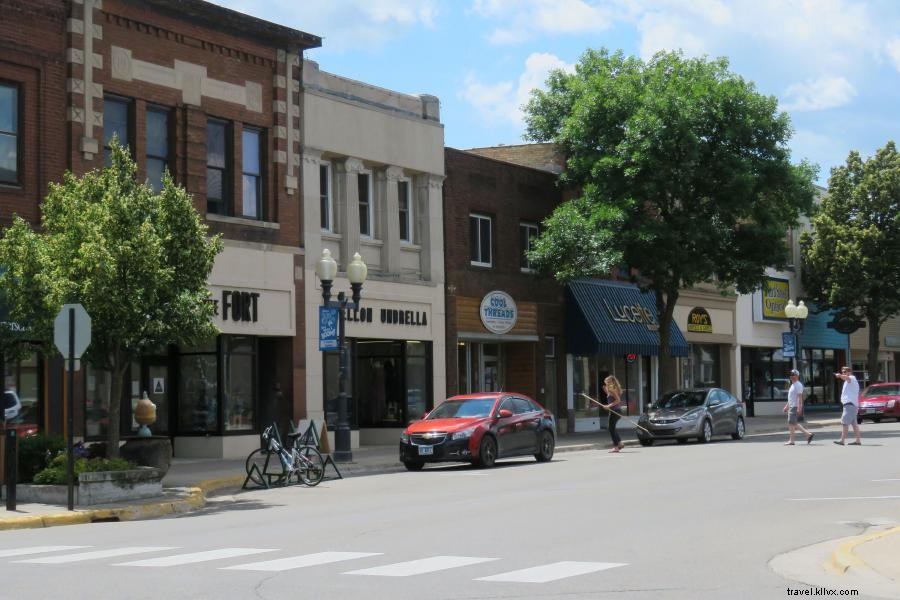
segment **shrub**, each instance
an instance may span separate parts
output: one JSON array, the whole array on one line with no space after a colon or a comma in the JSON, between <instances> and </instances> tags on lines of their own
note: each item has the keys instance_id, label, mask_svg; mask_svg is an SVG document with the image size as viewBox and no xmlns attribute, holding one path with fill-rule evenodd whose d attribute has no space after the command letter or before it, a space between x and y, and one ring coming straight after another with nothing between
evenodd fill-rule
<instances>
[{"instance_id":1,"label":"shrub","mask_svg":"<svg viewBox=\"0 0 900 600\"><path fill-rule=\"evenodd\" d=\"M108 459L104 458L79 458L75 460L74 471L76 485L78 475L83 472L114 471L128 470L134 468L133 464L126 460L121 458ZM67 484L67 458L66 454L60 454L53 459L48 467L37 473L34 477L34 483L41 484Z\"/></svg>"},{"instance_id":2,"label":"shrub","mask_svg":"<svg viewBox=\"0 0 900 600\"><path fill-rule=\"evenodd\" d=\"M62 436L40 433L20 438L18 444L18 482L31 482L36 474L48 466L48 454L51 458L64 451L66 445L65 440Z\"/></svg>"}]
</instances>

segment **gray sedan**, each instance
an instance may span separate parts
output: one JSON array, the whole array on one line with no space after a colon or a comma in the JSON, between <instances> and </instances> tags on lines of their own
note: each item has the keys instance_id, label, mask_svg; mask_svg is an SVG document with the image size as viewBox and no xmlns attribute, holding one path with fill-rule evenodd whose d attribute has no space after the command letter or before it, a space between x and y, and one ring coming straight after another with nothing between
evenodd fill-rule
<instances>
[{"instance_id":1,"label":"gray sedan","mask_svg":"<svg viewBox=\"0 0 900 600\"><path fill-rule=\"evenodd\" d=\"M637 432L640 443L645 446L650 446L657 439L675 439L681 443L695 437L701 444L710 441L714 435L729 435L736 440L743 439L745 432L743 404L727 391L719 388L704 388L706 389L679 390L668 393L651 405L638 421L640 427Z\"/></svg>"}]
</instances>

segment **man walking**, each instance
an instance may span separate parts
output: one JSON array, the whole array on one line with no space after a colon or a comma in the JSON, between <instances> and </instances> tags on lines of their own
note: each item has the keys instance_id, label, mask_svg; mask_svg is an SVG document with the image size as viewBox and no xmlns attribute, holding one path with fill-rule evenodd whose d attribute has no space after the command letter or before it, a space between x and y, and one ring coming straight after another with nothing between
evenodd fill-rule
<instances>
[{"instance_id":1,"label":"man walking","mask_svg":"<svg viewBox=\"0 0 900 600\"><path fill-rule=\"evenodd\" d=\"M806 440L808 445L815 436L800 423L800 419L803 415L803 396L804 388L803 384L799 382L799 371L795 369L790 371L790 377L791 385L788 391L788 398L783 411L788 414L789 439L784 445L794 445L794 440L795 430L798 428L806 434Z\"/></svg>"},{"instance_id":2,"label":"man walking","mask_svg":"<svg viewBox=\"0 0 900 600\"><path fill-rule=\"evenodd\" d=\"M841 394L842 412L841 420L842 428L841 439L833 442L844 446L848 432L848 427L852 425L855 435L855 441L848 443L851 445L861 445L860 434L857 418L859 403L859 385L857 380L849 366L843 366L840 373L835 374L836 377L843 380L844 382Z\"/></svg>"}]
</instances>

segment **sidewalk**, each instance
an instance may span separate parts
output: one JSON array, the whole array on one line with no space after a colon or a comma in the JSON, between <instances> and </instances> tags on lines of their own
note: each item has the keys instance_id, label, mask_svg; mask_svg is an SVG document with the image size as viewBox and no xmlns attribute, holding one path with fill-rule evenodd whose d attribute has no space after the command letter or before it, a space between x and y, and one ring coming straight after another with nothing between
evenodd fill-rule
<instances>
[{"instance_id":1,"label":"sidewalk","mask_svg":"<svg viewBox=\"0 0 900 600\"><path fill-rule=\"evenodd\" d=\"M19 504L15 512L5 511L5 504L0 506L0 530L30 528L101 521L150 519L173 514L186 513L204 506L207 497L217 492L238 493L246 475L244 459L174 459L164 479L164 497L132 503L120 503L67 511L64 506L33 504ZM892 558L900 555L900 527L844 541L831 555L831 570L840 573L874 571L881 577L900 582L900 565ZM397 445L384 446L367 446L353 450L353 462L337 464L341 474L345 478L379 473L398 472L405 470L399 461ZM598 432L558 435L556 453L607 448L611 445L606 430ZM746 418L747 435L787 433L786 419L783 415ZM807 414L807 428L815 429L839 424L839 415L835 413ZM634 426L624 420L619 423L627 444L636 446L637 442L628 430ZM334 470L328 464L327 477L336 478Z\"/></svg>"}]
</instances>

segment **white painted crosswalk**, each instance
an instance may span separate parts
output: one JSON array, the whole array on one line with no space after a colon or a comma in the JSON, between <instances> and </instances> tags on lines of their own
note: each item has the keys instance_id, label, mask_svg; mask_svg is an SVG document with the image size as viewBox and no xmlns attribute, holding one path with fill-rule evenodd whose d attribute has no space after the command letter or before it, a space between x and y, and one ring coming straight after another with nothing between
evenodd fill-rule
<instances>
[{"instance_id":1,"label":"white painted crosswalk","mask_svg":"<svg viewBox=\"0 0 900 600\"><path fill-rule=\"evenodd\" d=\"M372 559L363 568L341 571L342 576L408 578L443 572L466 573L465 568L491 564L502 565L505 559L493 557L438 555L409 559L408 555L399 561L387 559L387 555L378 552L328 551L289 555L289 551L273 548L226 547L171 553L182 548L170 546L125 546L106 548L91 546L48 545L13 548L0 548L0 558L19 565L63 565L93 561L104 565L135 568L176 568L180 566L207 563L217 570L277 573L361 560ZM542 584L579 576L584 576L628 565L625 563L578 561L559 561L516 570L497 568L497 573L485 577L483 567L466 578L472 581L531 584ZM234 560L269 553L269 560L255 560L234 564ZM119 563L123 557L155 553L159 555Z\"/></svg>"}]
</instances>

